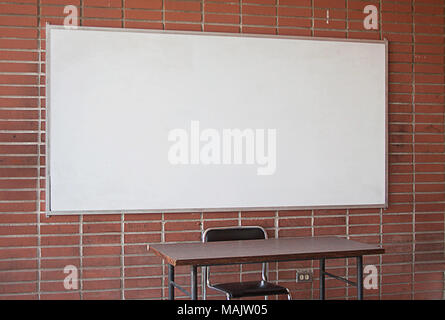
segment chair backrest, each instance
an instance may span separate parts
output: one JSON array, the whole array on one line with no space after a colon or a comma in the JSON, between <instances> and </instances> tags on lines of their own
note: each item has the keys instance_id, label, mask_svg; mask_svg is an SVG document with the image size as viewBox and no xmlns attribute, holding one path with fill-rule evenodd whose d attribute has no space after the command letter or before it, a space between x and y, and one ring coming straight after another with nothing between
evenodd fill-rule
<instances>
[{"instance_id":1,"label":"chair backrest","mask_svg":"<svg viewBox=\"0 0 445 320\"><path fill-rule=\"evenodd\" d=\"M210 228L205 231L202 237L202 242L228 241L249 240L254 240L267 239L267 233L262 227L258 226L244 226L240 227L234 227L214 228ZM202 287L203 295L203 299L206 299L206 286L211 287L210 278L210 267L206 266L207 267L203 267L203 278L202 276L203 283ZM267 282L267 263L262 263L262 279Z\"/></svg>"},{"instance_id":2,"label":"chair backrest","mask_svg":"<svg viewBox=\"0 0 445 320\"><path fill-rule=\"evenodd\" d=\"M248 240L267 239L267 234L263 228L258 226L247 226L245 227L239 227L217 228L211 228L206 230L203 235L203 242L225 241Z\"/></svg>"}]
</instances>

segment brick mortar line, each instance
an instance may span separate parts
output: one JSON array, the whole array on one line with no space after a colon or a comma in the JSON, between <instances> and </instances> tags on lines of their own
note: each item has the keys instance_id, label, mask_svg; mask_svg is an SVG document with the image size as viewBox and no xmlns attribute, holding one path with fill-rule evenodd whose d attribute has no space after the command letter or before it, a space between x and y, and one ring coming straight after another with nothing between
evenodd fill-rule
<instances>
[{"instance_id":1,"label":"brick mortar line","mask_svg":"<svg viewBox=\"0 0 445 320\"><path fill-rule=\"evenodd\" d=\"M345 226L346 230L345 233L346 239L350 240L350 226L351 228L350 219L350 213L349 209L346 210L345 221ZM350 258L345 258L345 278L348 279L349 279L350 273L350 264L349 262ZM349 298L351 293L350 292L350 286L346 285L345 289L346 291L346 296L348 300ZM348 0L346 0L346 3L348 3Z\"/></svg>"},{"instance_id":2,"label":"brick mortar line","mask_svg":"<svg viewBox=\"0 0 445 320\"><path fill-rule=\"evenodd\" d=\"M120 246L120 242L116 242L112 243L83 244L83 248L104 247L116 247ZM63 245L51 244L46 245L41 245L42 248L52 248L75 247L77 246L74 244L67 244ZM7 238L14 237L21 238L33 236L36 234L34 233L30 234L6 235L0 236L0 238ZM44 238L66 236L81 236L78 234L46 234L41 236ZM375 232L373 233L365 233L349 234L350 237L354 238L364 236L375 236L380 234ZM434 231L417 231L418 234L439 234L444 232L441 230ZM400 232L384 233L384 235L407 235L411 233L411 231L406 231L404 232ZM12 248L36 248L38 245L29 245L27 246L12 246L4 247L5 249ZM146 245L146 242L138 242L134 243L126 243L125 246L137 246ZM309 225L308 227L280 228L280 230L289 230L310 229ZM418 223L419 225L438 224L443 223L437 220L435 221ZM338 228L346 228L346 225L336 226L326 226L319 229ZM195 243L198 241L179 241L167 242L170 243ZM441 243L441 240L429 241L418 242L421 244L424 243ZM383 224L383 226L399 225L395 223L396 224ZM92 236L105 236L108 234L98 234ZM378 223L373 225L365 225L368 226L378 226ZM408 225L411 223L404 223L401 225ZM363 226L361 225L354 225L351 227L358 226ZM152 244L159 243L161 242L152 242ZM28 226L33 226L37 224L33 224ZM323 237L328 235L319 235ZM128 254L131 255L139 255L137 254ZM440 215L440 212L436 213ZM272 227L267 229L273 229ZM160 235L160 232L156 233ZM391 244L390 242L385 244ZM120 254L116 254L117 257Z\"/></svg>"},{"instance_id":3,"label":"brick mortar line","mask_svg":"<svg viewBox=\"0 0 445 320\"><path fill-rule=\"evenodd\" d=\"M412 138L412 161L413 165L412 184L412 211L413 209L412 218L412 249L412 257L411 255L412 262L411 266L412 270L411 279L411 299L414 299L415 293L414 287L415 279L415 266L416 226L416 200L415 196L416 192L415 188L416 184L416 169L415 171L416 160L415 125L416 127L415 116L415 94L416 90L415 73L415 65L416 43L415 32L416 26L414 16L415 0L411 0L411 19L412 23L411 32L411 39L412 43L411 54L412 59L411 64L412 81L411 85L412 87L411 98L412 116L411 125L413 129Z\"/></svg>"},{"instance_id":4,"label":"brick mortar line","mask_svg":"<svg viewBox=\"0 0 445 320\"><path fill-rule=\"evenodd\" d=\"M161 277L162 293L163 293L161 298L162 300L162 297L166 296L165 293L167 291L168 283L166 285L166 279L165 281L166 276L165 272L166 266L165 262L163 259L161 262L161 271L162 279ZM165 214L163 213L161 213L161 241L159 242L164 243L165 243Z\"/></svg>"},{"instance_id":5,"label":"brick mortar line","mask_svg":"<svg viewBox=\"0 0 445 320\"><path fill-rule=\"evenodd\" d=\"M95 265L87 266L83 268L86 271L96 270L100 269L107 270L116 270L120 268L120 265L116 264L117 265L109 265L105 266L99 265ZM37 268L28 268L30 269L8 270L2 270L1 273L28 273L37 271ZM134 269L138 269L141 267L150 267L152 268L161 267L162 264L144 264L132 264L127 267ZM52 260L50 261L78 258L76 254L75 256L65 256L57 258L53 257L44 258L41 260ZM411 262L389 262L384 264L387 266L402 266L411 264ZM345 263L342 265L331 266L330 269L343 269L348 266L353 265L353 263ZM60 271L60 267L46 267L41 271L49 272ZM282 267L278 269L273 267L273 270L277 271L295 271L295 267L290 267L284 268ZM87 259L110 258L116 258L118 255L112 256L88 256ZM22 259L12 258L10 259L2 259L5 261L37 260L37 258ZM384 275L389 276L403 274L408 274L412 273L407 271L405 272L387 273ZM237 271L220 271L213 274L226 274L230 273L237 274ZM431 265L431 261L425 260L417 262L421 265ZM158 275L147 275L143 276L130 276L127 278L142 277L158 277ZM441 253L441 249L440 251L429 251L421 252L421 254ZM423 270L416 273L428 274L432 272L432 270ZM390 256L406 256L408 253L403 253L395 254L395 253ZM308 260L296 260L295 262L299 264L304 264ZM189 276L189 273L184 273L178 272L177 276ZM257 273L256 269L251 271L247 270L243 273ZM50 279L48 280L41 280L44 281L60 281L60 279ZM442 261L436 261L432 263L441 265ZM138 256L128 256L131 257L146 257L146 255L140 255ZM9 283L15 281L6 281L2 283ZM120 276L116 276L115 279L120 279ZM443 281L441 280L427 280L430 281ZM22 280L25 281L35 281L33 280Z\"/></svg>"},{"instance_id":6,"label":"brick mortar line","mask_svg":"<svg viewBox=\"0 0 445 320\"><path fill-rule=\"evenodd\" d=\"M165 1L167 0L162 0L162 21L161 19L162 23L162 29L165 30L165 23L166 25L165 20Z\"/></svg>"},{"instance_id":7,"label":"brick mortar line","mask_svg":"<svg viewBox=\"0 0 445 320\"><path fill-rule=\"evenodd\" d=\"M41 296L41 267L42 269L41 262L42 253L41 250L41 224L40 207L41 179L40 175L41 169L41 149L42 129L41 125L42 113L41 97L40 96L42 73L42 51L43 53L41 35L42 30L40 24L40 6L41 4L39 0L37 2L37 23L38 59L38 68L37 87L39 91L38 106L38 114L39 119L38 124L38 135L37 140L38 144L37 155L36 190L36 203L37 225L37 243L38 247L37 252L37 290L38 300Z\"/></svg>"},{"instance_id":8,"label":"brick mortar line","mask_svg":"<svg viewBox=\"0 0 445 320\"><path fill-rule=\"evenodd\" d=\"M444 218L443 227L443 249L442 253L443 255L443 259L441 260L445 260L445 220ZM443 288L443 292L442 299L444 299L445 301L445 270L443 273L443 285L442 283ZM443 58L445 62L445 42L444 40L442 44L443 52ZM443 82L445 86L445 65L444 63L443 74ZM445 34L445 32L445 11L444 9L443 28ZM445 125L445 108L443 111L443 119ZM443 134L445 138L445 131ZM444 186L444 190L445 192L445 188ZM444 34L444 39L445 37L445 35ZM445 8L445 3L444 6Z\"/></svg>"},{"instance_id":9,"label":"brick mortar line","mask_svg":"<svg viewBox=\"0 0 445 320\"><path fill-rule=\"evenodd\" d=\"M111 11L123 11L124 13L128 11L138 11L159 13L163 11L175 13L190 13L228 15L237 15L236 12L205 11L204 7L200 10L170 9L152 9L138 8L116 7L105 7L83 6L86 9L101 9ZM441 17L445 14L434 13L414 12L397 12L386 10L379 10L379 13L384 13L395 14L401 16L406 16L410 15L428 17ZM314 7L314 9L323 10L329 10L335 12L351 12L355 13L364 11L362 9L322 7ZM36 16L35 14L17 13L0 13L0 16L32 18ZM82 16L81 19L95 19L120 20L124 19L123 15L119 17ZM273 8L277 5L265 5L255 4L245 4L238 6L240 10L244 7ZM297 6L281 5L280 3L279 8L302 9L311 9L311 6ZM310 19L310 16L306 15L293 15L279 14L278 17L306 18ZM40 6L42 8L62 8L66 5L45 4ZM34 26L26 25L1 25L0 27L11 28L9 27L31 28ZM274 15L259 13L248 13L245 15L254 16L272 17ZM43 14L42 17L61 17L61 15L53 15ZM405 22L395 21L394 24L410 24L409 22ZM156 21L156 19L131 19L136 20ZM362 19L357 18L352 21L361 21ZM316 17L316 19L323 20L326 18ZM336 20L345 20L341 18L332 18ZM437 6L434 8L443 8L443 6ZM173 21L182 21L180 20L170 20Z\"/></svg>"},{"instance_id":10,"label":"brick mortar line","mask_svg":"<svg viewBox=\"0 0 445 320\"><path fill-rule=\"evenodd\" d=\"M349 38L350 36L350 24L351 20L349 18L349 0L345 0L346 16L345 20L346 26L346 38ZM349 287L347 287L346 292L349 293ZM331 20L335 21L334 19ZM329 8L328 10L330 10ZM380 22L380 19L379 20Z\"/></svg>"},{"instance_id":11,"label":"brick mortar line","mask_svg":"<svg viewBox=\"0 0 445 320\"><path fill-rule=\"evenodd\" d=\"M280 222L279 212L280 211L276 210L274 216L274 234L275 238L279 238L279 220ZM277 263L273 261L272 265L274 266L275 272L275 283L277 283L279 279L279 271L277 267ZM270 267L271 263L269 263L268 266L268 274L270 271ZM279 4L279 0L277 0L277 5ZM269 276L269 274L266 275Z\"/></svg>"},{"instance_id":12,"label":"brick mortar line","mask_svg":"<svg viewBox=\"0 0 445 320\"><path fill-rule=\"evenodd\" d=\"M83 216L82 214L79 218L79 260L78 279L78 287L80 299L81 301L83 298L83 270L84 266L83 265L84 261L83 252Z\"/></svg>"},{"instance_id":13,"label":"brick mortar line","mask_svg":"<svg viewBox=\"0 0 445 320\"><path fill-rule=\"evenodd\" d=\"M122 19L121 28L125 28L126 26L126 9L125 11L126 4L125 0L121 0L121 9L120 7Z\"/></svg>"},{"instance_id":14,"label":"brick mortar line","mask_svg":"<svg viewBox=\"0 0 445 320\"><path fill-rule=\"evenodd\" d=\"M275 34L278 35L279 35L279 16L280 0L276 0L275 3L274 9L275 15Z\"/></svg>"},{"instance_id":15,"label":"brick mortar line","mask_svg":"<svg viewBox=\"0 0 445 320\"><path fill-rule=\"evenodd\" d=\"M120 237L120 256L119 254L120 260L120 287L121 285L120 292L120 296L122 300L125 300L125 266L125 233L125 227L124 214L123 212L120 216L120 230L121 228Z\"/></svg>"},{"instance_id":16,"label":"brick mortar line","mask_svg":"<svg viewBox=\"0 0 445 320\"><path fill-rule=\"evenodd\" d=\"M205 30L204 25L205 27L205 15L204 4L204 0L201 0L200 3L200 11L199 11L201 15L201 31L204 31Z\"/></svg>"}]
</instances>

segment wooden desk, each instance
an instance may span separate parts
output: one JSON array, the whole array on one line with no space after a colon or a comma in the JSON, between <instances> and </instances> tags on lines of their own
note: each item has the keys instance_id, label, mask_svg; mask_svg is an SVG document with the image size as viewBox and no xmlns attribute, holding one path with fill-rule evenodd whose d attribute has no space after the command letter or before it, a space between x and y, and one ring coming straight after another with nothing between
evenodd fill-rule
<instances>
[{"instance_id":1,"label":"wooden desk","mask_svg":"<svg viewBox=\"0 0 445 320\"><path fill-rule=\"evenodd\" d=\"M271 262L305 260L320 260L320 299L325 299L325 276L330 276L343 281L358 288L358 299L363 299L363 255L380 254L384 253L384 249L376 245L362 243L338 237L306 237L304 238L286 238L254 240L210 242L204 243L173 243L148 245L148 249L165 260L168 264L169 299L174 299L174 291L175 287L187 294L193 299L197 299L197 266L203 266ZM325 271L325 259L349 258L354 256L357 260L357 279L356 283L329 273ZM174 282L174 266L191 265L191 294Z\"/></svg>"}]
</instances>

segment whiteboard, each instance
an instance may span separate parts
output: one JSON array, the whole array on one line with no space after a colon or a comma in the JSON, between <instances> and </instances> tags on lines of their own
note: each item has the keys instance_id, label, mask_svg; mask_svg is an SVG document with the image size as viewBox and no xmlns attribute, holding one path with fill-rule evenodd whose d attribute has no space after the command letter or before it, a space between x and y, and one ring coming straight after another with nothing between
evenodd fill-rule
<instances>
[{"instance_id":1,"label":"whiteboard","mask_svg":"<svg viewBox=\"0 0 445 320\"><path fill-rule=\"evenodd\" d=\"M387 41L365 41L265 36L96 28L47 26L47 214L84 213L195 211L258 210L299 208L386 207L387 200Z\"/></svg>"}]
</instances>

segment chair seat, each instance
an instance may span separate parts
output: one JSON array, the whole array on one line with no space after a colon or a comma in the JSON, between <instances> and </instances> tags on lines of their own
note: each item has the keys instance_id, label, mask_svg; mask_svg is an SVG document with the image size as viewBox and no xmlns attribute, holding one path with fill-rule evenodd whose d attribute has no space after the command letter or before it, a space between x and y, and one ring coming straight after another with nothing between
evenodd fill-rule
<instances>
[{"instance_id":1,"label":"chair seat","mask_svg":"<svg viewBox=\"0 0 445 320\"><path fill-rule=\"evenodd\" d=\"M251 297L256 296L278 295L283 294L288 294L288 290L284 287L276 285L272 283L264 281L251 281L247 282L243 282L227 283L216 284L212 285L213 288L226 294L231 298Z\"/></svg>"}]
</instances>

